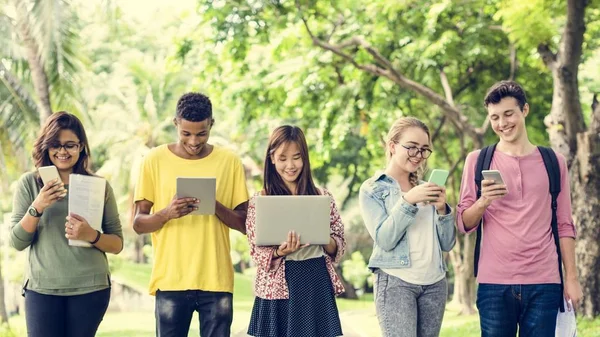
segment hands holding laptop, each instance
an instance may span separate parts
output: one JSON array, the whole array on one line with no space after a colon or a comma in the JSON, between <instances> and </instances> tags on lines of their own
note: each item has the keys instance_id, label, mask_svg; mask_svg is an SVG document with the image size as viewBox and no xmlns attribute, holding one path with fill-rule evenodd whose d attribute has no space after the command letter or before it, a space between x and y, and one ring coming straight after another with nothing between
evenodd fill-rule
<instances>
[{"instance_id":1,"label":"hands holding laptop","mask_svg":"<svg viewBox=\"0 0 600 337\"><path fill-rule=\"evenodd\" d=\"M282 257L290 254L302 248L306 247L310 245L309 243L304 244L300 244L300 235L293 230L288 232L287 242L286 240L274 251L275 257Z\"/></svg>"}]
</instances>

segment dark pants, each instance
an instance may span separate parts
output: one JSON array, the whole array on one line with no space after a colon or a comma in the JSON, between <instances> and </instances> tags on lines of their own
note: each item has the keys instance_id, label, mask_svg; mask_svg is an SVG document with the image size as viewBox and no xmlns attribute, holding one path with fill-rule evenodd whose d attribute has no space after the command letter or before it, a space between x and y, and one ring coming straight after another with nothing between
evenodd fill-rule
<instances>
[{"instance_id":1,"label":"dark pants","mask_svg":"<svg viewBox=\"0 0 600 337\"><path fill-rule=\"evenodd\" d=\"M233 316L232 299L232 294L224 292L212 292L196 290L178 291L162 291L158 290L156 294L155 310L156 324L156 337L186 337L188 334L192 316L194 311L199 312L200 336L207 337L215 337L230 336L230 330Z\"/></svg>"},{"instance_id":2,"label":"dark pants","mask_svg":"<svg viewBox=\"0 0 600 337\"><path fill-rule=\"evenodd\" d=\"M107 309L110 298L110 288L102 290L82 295L66 296L46 295L37 293L30 290L25 290L25 309L28 337L94 337Z\"/></svg>"},{"instance_id":3,"label":"dark pants","mask_svg":"<svg viewBox=\"0 0 600 337\"><path fill-rule=\"evenodd\" d=\"M554 337L560 296L560 284L509 285L489 284L480 284L477 293L477 306L479 310L482 337L515 337L518 324L520 337Z\"/></svg>"}]
</instances>

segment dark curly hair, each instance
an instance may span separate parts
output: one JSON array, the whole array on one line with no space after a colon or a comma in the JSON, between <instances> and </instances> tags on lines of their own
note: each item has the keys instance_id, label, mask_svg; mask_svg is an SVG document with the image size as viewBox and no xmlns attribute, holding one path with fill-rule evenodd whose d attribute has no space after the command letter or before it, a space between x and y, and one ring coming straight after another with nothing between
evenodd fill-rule
<instances>
[{"instance_id":1,"label":"dark curly hair","mask_svg":"<svg viewBox=\"0 0 600 337\"><path fill-rule=\"evenodd\" d=\"M485 97L484 102L484 106L487 108L489 104L497 104L504 98L508 97L512 97L516 99L522 112L527 100L526 95L524 90L517 82L511 81L501 81L494 84L488 91Z\"/></svg>"},{"instance_id":2,"label":"dark curly hair","mask_svg":"<svg viewBox=\"0 0 600 337\"><path fill-rule=\"evenodd\" d=\"M178 100L176 108L176 119L184 119L191 122L200 122L212 117L212 104L208 96L201 93L190 92L183 95Z\"/></svg>"}]
</instances>

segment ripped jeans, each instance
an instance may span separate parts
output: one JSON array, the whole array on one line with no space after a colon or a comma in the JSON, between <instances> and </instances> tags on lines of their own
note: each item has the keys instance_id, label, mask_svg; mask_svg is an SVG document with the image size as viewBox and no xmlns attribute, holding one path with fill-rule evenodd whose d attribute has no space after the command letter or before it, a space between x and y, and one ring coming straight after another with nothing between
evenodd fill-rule
<instances>
[{"instance_id":1,"label":"ripped jeans","mask_svg":"<svg viewBox=\"0 0 600 337\"><path fill-rule=\"evenodd\" d=\"M177 291L162 291L158 290L156 293L155 310L156 324L156 337L186 337L188 334L192 316L194 311L199 312L200 336L205 337L213 337L230 336L230 330L233 316L232 297L232 293L220 292L213 292L197 290Z\"/></svg>"}]
</instances>

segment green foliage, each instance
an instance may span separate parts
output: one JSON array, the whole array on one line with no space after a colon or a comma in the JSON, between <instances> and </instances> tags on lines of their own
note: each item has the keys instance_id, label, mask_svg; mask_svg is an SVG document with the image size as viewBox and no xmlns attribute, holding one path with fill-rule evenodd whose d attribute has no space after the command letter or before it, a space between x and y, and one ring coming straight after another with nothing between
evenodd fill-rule
<instances>
[{"instance_id":1,"label":"green foliage","mask_svg":"<svg viewBox=\"0 0 600 337\"><path fill-rule=\"evenodd\" d=\"M326 1L302 2L302 13L290 2L251 6L242 1L228 1L202 5L200 13L210 19L215 45L226 47L216 50L220 60L236 65L226 70L217 68L221 78L235 82L235 86L224 86L219 98L234 111L240 111L239 139L261 149L270 130L281 123L295 123L306 131L311 153L311 165L318 181L326 185L332 176L350 177L348 198L356 195L359 185L376 170L384 167L383 138L393 120L402 115L416 115L434 129L439 127L442 115L439 109L426 99L401 88L389 80L361 71L343 59L313 45L300 18L303 14L313 34L336 45L354 36L363 37L406 76L429 87L440 94L444 93L440 80L441 69L447 74L455 103L475 127L481 125L485 117L482 101L487 88L497 81L510 75L510 40L500 26L502 17L497 15L503 4L497 1L478 1L475 7L472 2L436 1L429 7L419 5L418 1L390 2L350 2L336 6ZM550 76L543 75L543 69L529 47L517 49L519 67L515 77L527 88L533 109L528 120L532 140L543 145L548 141L543 125L543 117L550 109L552 89ZM449 168L460 159L459 133L446 120L440 130L439 139L444 139L443 143L434 141L435 152L430 162L439 168ZM347 48L347 52L360 64L374 63L373 57L362 49ZM457 191L461 169L455 171L450 190L454 195ZM496 138L490 132L486 143L492 143ZM465 145L467 151L473 150L468 138ZM253 158L259 160L260 149ZM438 152L442 143L446 149Z\"/></svg>"},{"instance_id":2,"label":"green foliage","mask_svg":"<svg viewBox=\"0 0 600 337\"><path fill-rule=\"evenodd\" d=\"M0 337L18 337L11 329L8 323L1 323L0 326Z\"/></svg>"},{"instance_id":3,"label":"green foliage","mask_svg":"<svg viewBox=\"0 0 600 337\"><path fill-rule=\"evenodd\" d=\"M361 253L358 251L356 251L351 254L351 258L346 260L342 262L343 272L343 277L354 286L355 289L359 289L363 288L366 284L367 280L371 273L367 267L365 260Z\"/></svg>"}]
</instances>

